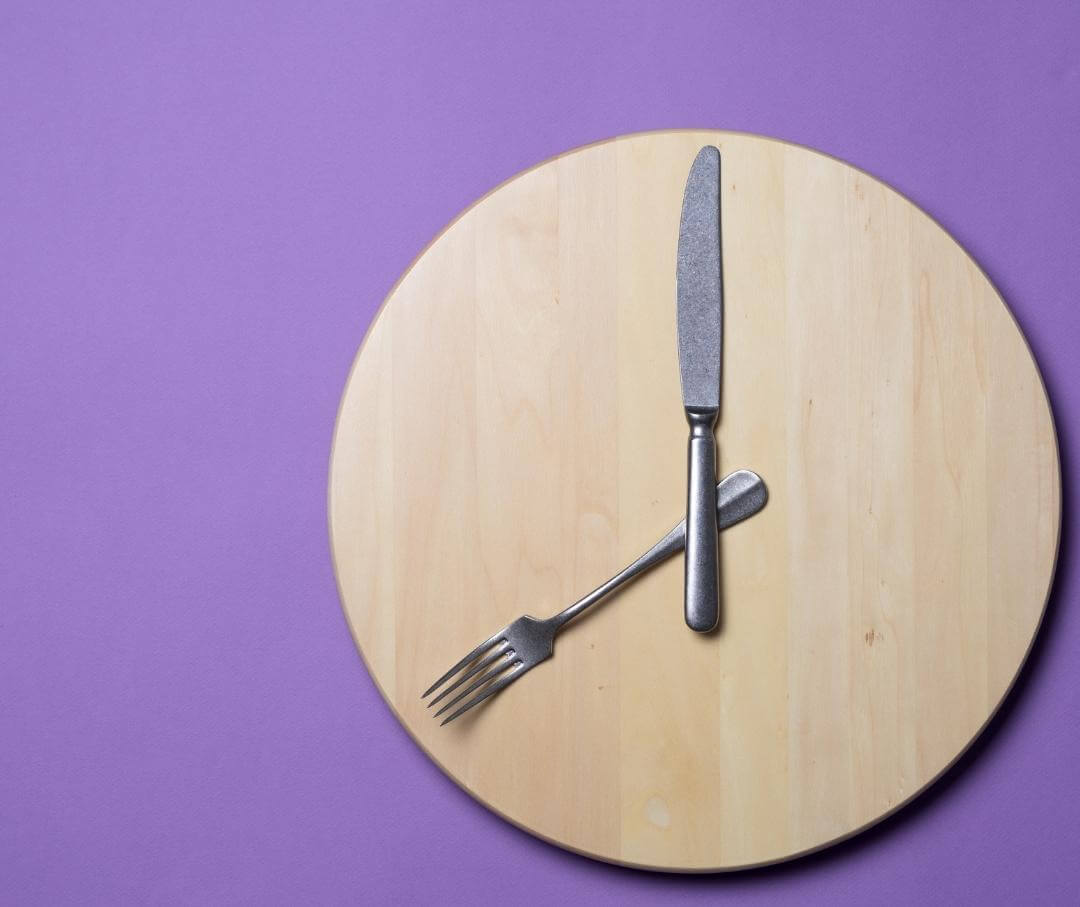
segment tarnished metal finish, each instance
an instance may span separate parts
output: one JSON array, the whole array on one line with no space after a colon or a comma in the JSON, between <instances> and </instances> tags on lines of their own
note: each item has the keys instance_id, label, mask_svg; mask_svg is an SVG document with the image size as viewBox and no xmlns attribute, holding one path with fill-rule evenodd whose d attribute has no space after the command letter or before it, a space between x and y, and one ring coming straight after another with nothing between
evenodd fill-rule
<instances>
[{"instance_id":1,"label":"tarnished metal finish","mask_svg":"<svg viewBox=\"0 0 1080 907\"><path fill-rule=\"evenodd\" d=\"M480 644L452 667L422 694L423 699L440 690L428 703L430 707L447 700L435 713L436 717L450 712L441 724L445 724L494 695L553 654L554 639L564 626L621 586L683 549L686 541L686 522L682 521L644 554L609 580L563 611L547 619L522 616ZM767 487L757 474L748 470L737 470L715 486L715 524L721 531L755 514L763 508L767 500Z\"/></svg>"},{"instance_id":2,"label":"tarnished metal finish","mask_svg":"<svg viewBox=\"0 0 1080 907\"><path fill-rule=\"evenodd\" d=\"M719 563L716 522L712 517L712 491L716 478L716 450L713 430L719 411L722 358L723 293L721 260L720 153L716 147L706 146L700 150L690 170L684 193L677 258L677 320L680 373L684 405L690 428L688 450L687 521L684 609L686 623L697 632L714 630L719 620Z\"/></svg>"},{"instance_id":3,"label":"tarnished metal finish","mask_svg":"<svg viewBox=\"0 0 1080 907\"><path fill-rule=\"evenodd\" d=\"M690 426L690 435L688 444L687 531L684 564L684 609L687 626L698 632L709 632L717 627L719 620L719 568L718 535L712 512L712 489L716 479L716 446L713 432L715 412L686 411Z\"/></svg>"},{"instance_id":4,"label":"tarnished metal finish","mask_svg":"<svg viewBox=\"0 0 1080 907\"><path fill-rule=\"evenodd\" d=\"M719 408L722 358L723 287L721 261L720 183L720 151L712 146L705 146L698 154L689 173L684 193L677 256L677 330L681 382L684 406L708 410Z\"/></svg>"}]
</instances>

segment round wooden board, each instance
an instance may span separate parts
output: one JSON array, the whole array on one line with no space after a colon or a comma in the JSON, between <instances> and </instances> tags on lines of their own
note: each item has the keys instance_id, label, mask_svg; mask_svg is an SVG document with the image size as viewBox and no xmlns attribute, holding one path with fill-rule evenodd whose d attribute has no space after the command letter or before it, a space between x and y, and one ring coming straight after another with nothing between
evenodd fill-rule
<instances>
[{"instance_id":1,"label":"round wooden board","mask_svg":"<svg viewBox=\"0 0 1080 907\"><path fill-rule=\"evenodd\" d=\"M840 839L882 818L926 787L968 746L1004 698L1036 634L1052 578L1060 521L1059 461L1051 415L1036 365L1009 311L978 266L935 222L892 189L850 166L810 150L755 136L720 132L662 132L625 137L568 153L504 183L450 225L401 278L368 333L343 395L330 466L330 524L336 571L347 617L372 677L411 736L456 782L502 816L548 841L605 860L664 870L722 870L781 860ZM422 705L421 692L468 649L522 613L545 617L575 600L643 551L680 518L685 498L686 426L681 405L675 338L675 263L681 195L690 163L705 142L723 151L725 350L719 472L752 467L769 485L766 510L721 535L723 625L719 635L697 635L683 624L682 559L672 559L565 631L554 657L485 705L443 728Z\"/></svg>"}]
</instances>

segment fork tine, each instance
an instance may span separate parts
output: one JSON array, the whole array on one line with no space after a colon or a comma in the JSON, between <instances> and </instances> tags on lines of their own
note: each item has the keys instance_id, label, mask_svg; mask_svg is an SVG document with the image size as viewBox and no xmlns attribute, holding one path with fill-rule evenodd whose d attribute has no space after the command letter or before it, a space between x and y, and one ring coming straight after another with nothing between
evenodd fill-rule
<instances>
[{"instance_id":1,"label":"fork tine","mask_svg":"<svg viewBox=\"0 0 1080 907\"><path fill-rule=\"evenodd\" d=\"M503 639L506 629L506 627L482 643L475 648L451 668L434 683L422 694L421 699L425 698L443 683L450 677L474 659L493 644Z\"/></svg>"},{"instance_id":2,"label":"fork tine","mask_svg":"<svg viewBox=\"0 0 1080 907\"><path fill-rule=\"evenodd\" d=\"M522 663L519 659L513 661L509 661L484 674L476 680L452 699L446 703L435 713L435 717L439 716L486 683L493 680L505 672L509 668Z\"/></svg>"},{"instance_id":3,"label":"fork tine","mask_svg":"<svg viewBox=\"0 0 1080 907\"><path fill-rule=\"evenodd\" d=\"M446 724L501 690L519 677L525 671L521 668L522 662L514 662L511 670L477 696L442 721L441 726Z\"/></svg>"},{"instance_id":4,"label":"fork tine","mask_svg":"<svg viewBox=\"0 0 1080 907\"><path fill-rule=\"evenodd\" d=\"M488 667L500 658L505 656L513 651L508 642L504 640L493 650L491 654L486 656L479 662L428 702L427 706L430 708L469 679Z\"/></svg>"}]
</instances>

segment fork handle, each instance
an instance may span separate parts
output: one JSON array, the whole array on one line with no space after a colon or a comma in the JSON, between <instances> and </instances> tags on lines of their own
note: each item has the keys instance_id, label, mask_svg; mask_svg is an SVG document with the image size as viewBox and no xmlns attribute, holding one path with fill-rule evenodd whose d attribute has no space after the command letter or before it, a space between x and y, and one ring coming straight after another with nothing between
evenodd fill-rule
<instances>
[{"instance_id":1,"label":"fork handle","mask_svg":"<svg viewBox=\"0 0 1080 907\"><path fill-rule=\"evenodd\" d=\"M621 586L682 550L686 544L686 520L677 525L647 551L617 574L574 604L550 618L557 632L566 624ZM724 478L715 488L717 530L723 530L758 512L767 501L766 485L757 474L749 470L737 470Z\"/></svg>"}]
</instances>

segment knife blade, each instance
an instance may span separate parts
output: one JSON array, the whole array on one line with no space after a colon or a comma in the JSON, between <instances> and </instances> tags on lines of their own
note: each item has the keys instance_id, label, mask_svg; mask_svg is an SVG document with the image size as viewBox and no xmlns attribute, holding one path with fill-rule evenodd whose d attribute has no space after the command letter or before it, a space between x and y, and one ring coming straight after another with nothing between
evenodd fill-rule
<instances>
[{"instance_id":1,"label":"knife blade","mask_svg":"<svg viewBox=\"0 0 1080 907\"><path fill-rule=\"evenodd\" d=\"M677 258L677 325L679 362L683 402L689 426L685 568L684 577L684 612L687 625L698 633L712 631L719 623L719 578L718 537L715 513L716 447L713 431L719 414L722 353L723 286L721 262L720 153L715 146L705 146L698 152L688 176L683 196Z\"/></svg>"}]
</instances>

